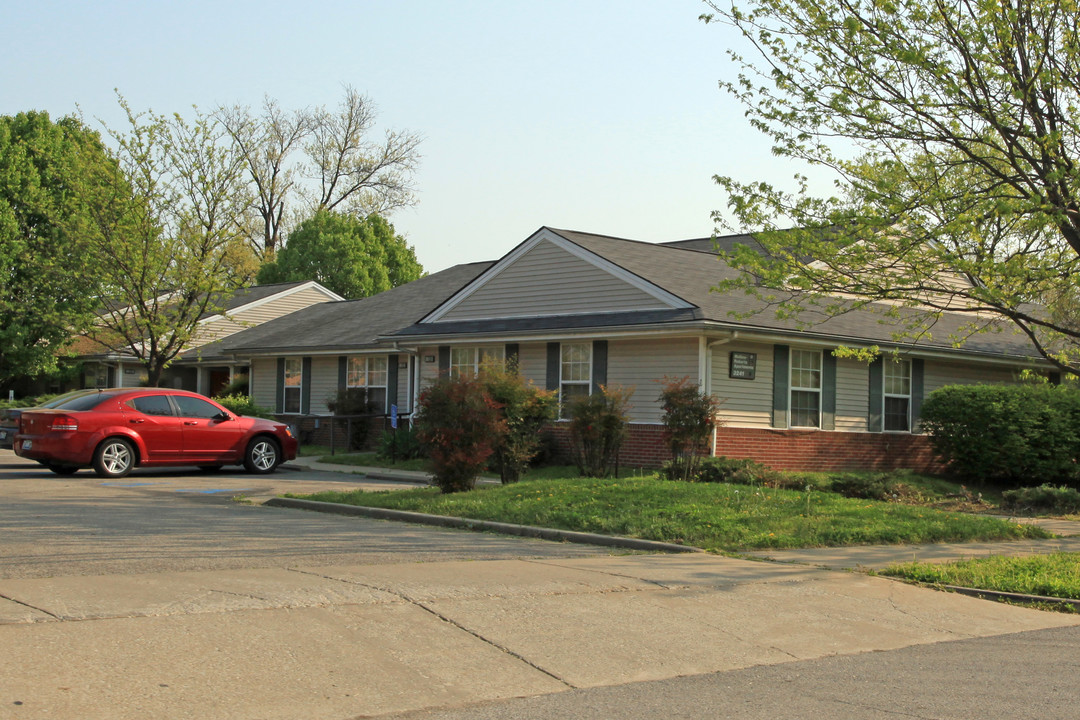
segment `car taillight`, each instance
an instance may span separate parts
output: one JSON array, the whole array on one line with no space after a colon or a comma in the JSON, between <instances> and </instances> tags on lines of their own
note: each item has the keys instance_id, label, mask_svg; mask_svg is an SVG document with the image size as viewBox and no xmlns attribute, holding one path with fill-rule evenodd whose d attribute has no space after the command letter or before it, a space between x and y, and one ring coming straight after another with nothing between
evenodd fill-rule
<instances>
[{"instance_id":1,"label":"car taillight","mask_svg":"<svg viewBox=\"0 0 1080 720\"><path fill-rule=\"evenodd\" d=\"M78 431L78 422L75 417L66 415L60 415L53 418L52 422L49 429L53 431Z\"/></svg>"}]
</instances>

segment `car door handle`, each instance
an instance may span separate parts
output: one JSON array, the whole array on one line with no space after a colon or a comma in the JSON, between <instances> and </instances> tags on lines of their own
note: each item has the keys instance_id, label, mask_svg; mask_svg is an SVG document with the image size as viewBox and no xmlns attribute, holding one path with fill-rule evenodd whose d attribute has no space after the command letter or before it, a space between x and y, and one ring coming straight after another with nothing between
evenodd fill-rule
<instances>
[{"instance_id":1,"label":"car door handle","mask_svg":"<svg viewBox=\"0 0 1080 720\"><path fill-rule=\"evenodd\" d=\"M198 421L184 421L183 425L194 426L198 425Z\"/></svg>"},{"instance_id":2,"label":"car door handle","mask_svg":"<svg viewBox=\"0 0 1080 720\"><path fill-rule=\"evenodd\" d=\"M145 422L145 420L143 419L137 419L133 418L129 420L130 423L135 424L140 424Z\"/></svg>"}]
</instances>

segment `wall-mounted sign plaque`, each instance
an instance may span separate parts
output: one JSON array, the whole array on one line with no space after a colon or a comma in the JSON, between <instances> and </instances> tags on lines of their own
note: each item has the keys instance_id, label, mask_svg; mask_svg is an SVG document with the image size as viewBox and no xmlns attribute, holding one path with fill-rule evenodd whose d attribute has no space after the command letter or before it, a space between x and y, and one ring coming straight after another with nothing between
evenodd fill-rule
<instances>
[{"instance_id":1,"label":"wall-mounted sign plaque","mask_svg":"<svg viewBox=\"0 0 1080 720\"><path fill-rule=\"evenodd\" d=\"M756 353L740 352L730 352L729 374L729 378L754 380L756 375Z\"/></svg>"}]
</instances>

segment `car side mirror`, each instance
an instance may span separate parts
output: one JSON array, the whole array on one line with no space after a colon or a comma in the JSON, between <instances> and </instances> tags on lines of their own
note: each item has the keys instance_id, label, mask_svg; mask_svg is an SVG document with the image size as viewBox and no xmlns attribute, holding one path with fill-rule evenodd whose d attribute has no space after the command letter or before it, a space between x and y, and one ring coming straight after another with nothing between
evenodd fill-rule
<instances>
[{"instance_id":1,"label":"car side mirror","mask_svg":"<svg viewBox=\"0 0 1080 720\"><path fill-rule=\"evenodd\" d=\"M224 411L217 414L213 419L219 421L226 421L232 419L232 417L228 412L224 412Z\"/></svg>"}]
</instances>

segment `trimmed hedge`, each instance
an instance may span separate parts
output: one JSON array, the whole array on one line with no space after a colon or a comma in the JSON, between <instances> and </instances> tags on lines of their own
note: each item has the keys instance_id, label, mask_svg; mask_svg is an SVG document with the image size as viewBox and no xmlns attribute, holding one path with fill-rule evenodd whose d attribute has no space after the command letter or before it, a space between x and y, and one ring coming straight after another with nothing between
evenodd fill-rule
<instances>
[{"instance_id":1,"label":"trimmed hedge","mask_svg":"<svg viewBox=\"0 0 1080 720\"><path fill-rule=\"evenodd\" d=\"M1067 387L1047 385L972 385L968 386L946 386L931 393L922 406L921 417L923 429L928 432L935 450L948 463L949 471L962 480L978 482L990 481L1024 487L1050 482L1076 484L1079 477L1077 459L1080 455L1080 391Z\"/></svg>"}]
</instances>

